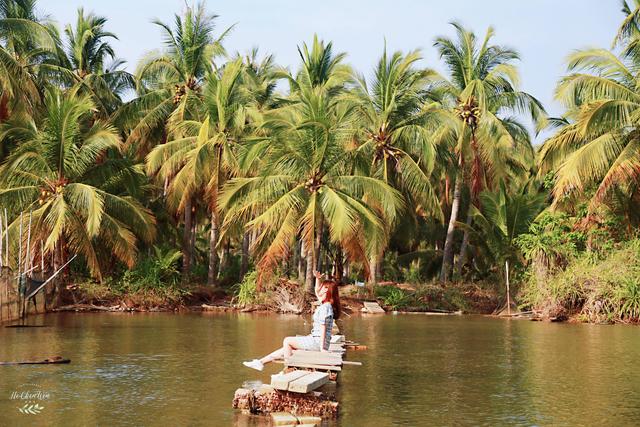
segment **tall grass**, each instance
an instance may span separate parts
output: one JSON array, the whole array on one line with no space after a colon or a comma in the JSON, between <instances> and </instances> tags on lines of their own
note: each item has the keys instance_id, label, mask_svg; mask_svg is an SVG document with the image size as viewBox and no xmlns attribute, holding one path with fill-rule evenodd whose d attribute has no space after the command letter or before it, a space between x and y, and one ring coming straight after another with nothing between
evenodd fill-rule
<instances>
[{"instance_id":1,"label":"tall grass","mask_svg":"<svg viewBox=\"0 0 640 427\"><path fill-rule=\"evenodd\" d=\"M618 246L601 259L594 258L592 254L585 253L571 261L565 269L550 276L543 283L533 277L524 285L521 297L525 305L543 311L550 306L559 306L570 312L576 313L583 321L602 322L640 322L640 239L635 239Z\"/></svg>"}]
</instances>

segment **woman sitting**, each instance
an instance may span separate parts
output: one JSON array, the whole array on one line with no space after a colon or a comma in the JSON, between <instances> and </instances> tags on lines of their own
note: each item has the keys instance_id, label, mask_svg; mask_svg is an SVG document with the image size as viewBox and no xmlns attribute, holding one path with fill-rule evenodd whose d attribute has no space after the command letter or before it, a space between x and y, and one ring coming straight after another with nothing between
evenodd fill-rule
<instances>
[{"instance_id":1,"label":"woman sitting","mask_svg":"<svg viewBox=\"0 0 640 427\"><path fill-rule=\"evenodd\" d=\"M337 284L333 281L327 280L322 281L322 275L317 272L313 272L316 279L314 288L316 296L320 304L316 309L313 315L313 327L310 335L284 338L282 347L262 358L243 362L245 366L261 371L263 370L265 364L281 358L287 359L292 355L293 350L328 351L331 340L331 332L334 319L338 319L340 314L340 307L339 292Z\"/></svg>"}]
</instances>

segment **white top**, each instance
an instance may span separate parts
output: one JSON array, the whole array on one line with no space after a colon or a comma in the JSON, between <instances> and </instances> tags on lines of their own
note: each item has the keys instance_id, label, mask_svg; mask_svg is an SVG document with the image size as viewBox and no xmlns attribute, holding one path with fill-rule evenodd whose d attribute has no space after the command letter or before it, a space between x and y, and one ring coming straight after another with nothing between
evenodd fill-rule
<instances>
[{"instance_id":1,"label":"white top","mask_svg":"<svg viewBox=\"0 0 640 427\"><path fill-rule=\"evenodd\" d=\"M313 325L311 335L316 338L321 339L322 327L326 325L326 334L324 342L329 343L331 338L331 332L333 324L333 309L331 303L327 302L317 307L313 315Z\"/></svg>"}]
</instances>

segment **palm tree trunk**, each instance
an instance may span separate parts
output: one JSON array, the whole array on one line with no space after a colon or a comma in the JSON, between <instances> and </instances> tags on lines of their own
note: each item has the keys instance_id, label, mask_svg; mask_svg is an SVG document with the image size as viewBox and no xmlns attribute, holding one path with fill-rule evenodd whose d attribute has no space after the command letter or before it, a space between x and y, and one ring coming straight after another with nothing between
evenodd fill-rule
<instances>
[{"instance_id":1,"label":"palm tree trunk","mask_svg":"<svg viewBox=\"0 0 640 427\"><path fill-rule=\"evenodd\" d=\"M471 204L467 213L466 224L466 228L465 228L462 242L459 255L457 262L456 269L457 273L455 274L459 277L462 277L463 268L466 262L466 258L468 247L469 239L470 237L469 228L471 225L472 219L473 217Z\"/></svg>"},{"instance_id":2,"label":"palm tree trunk","mask_svg":"<svg viewBox=\"0 0 640 427\"><path fill-rule=\"evenodd\" d=\"M188 280L190 272L191 254L191 241L192 219L192 212L191 201L190 199L185 203L184 214L184 226L182 248L182 257L183 265L182 278L185 283Z\"/></svg>"},{"instance_id":3,"label":"palm tree trunk","mask_svg":"<svg viewBox=\"0 0 640 427\"><path fill-rule=\"evenodd\" d=\"M457 219L460 201L462 179L462 175L460 172L456 178L456 179L452 204L451 213L448 226L444 250L442 267L440 276L440 280L443 284L448 281L450 277L451 269L453 262L453 242L455 226Z\"/></svg>"},{"instance_id":4,"label":"palm tree trunk","mask_svg":"<svg viewBox=\"0 0 640 427\"><path fill-rule=\"evenodd\" d=\"M225 243L222 256L224 261L220 263L220 271L223 272L227 270L231 264L231 241L230 239L226 239L226 243Z\"/></svg>"},{"instance_id":5,"label":"palm tree trunk","mask_svg":"<svg viewBox=\"0 0 640 427\"><path fill-rule=\"evenodd\" d=\"M298 262L298 280L302 282L305 278L305 268L306 254L304 242L305 241L301 240L299 246L300 254Z\"/></svg>"},{"instance_id":6,"label":"palm tree trunk","mask_svg":"<svg viewBox=\"0 0 640 427\"><path fill-rule=\"evenodd\" d=\"M314 262L313 255L312 251L306 251L306 268L305 281L307 292L312 295L315 293L315 282L313 273L314 269Z\"/></svg>"},{"instance_id":7,"label":"palm tree trunk","mask_svg":"<svg viewBox=\"0 0 640 427\"><path fill-rule=\"evenodd\" d=\"M54 307L58 307L62 305L63 301L63 294L65 289L64 285L65 279L64 281L65 274L62 272L54 279L56 284L56 294L55 298ZM59 242L57 253L57 266L54 271L58 271L59 268L64 265L65 261L64 256L64 251L63 247L64 243L62 237Z\"/></svg>"},{"instance_id":8,"label":"palm tree trunk","mask_svg":"<svg viewBox=\"0 0 640 427\"><path fill-rule=\"evenodd\" d=\"M322 272L321 242L323 230L322 224L316 236L315 251L315 270L321 272Z\"/></svg>"},{"instance_id":9,"label":"palm tree trunk","mask_svg":"<svg viewBox=\"0 0 640 427\"><path fill-rule=\"evenodd\" d=\"M350 274L350 264L349 259L346 255L344 258L343 269L343 277L348 279L348 278Z\"/></svg>"},{"instance_id":10,"label":"palm tree trunk","mask_svg":"<svg viewBox=\"0 0 640 427\"><path fill-rule=\"evenodd\" d=\"M369 271L370 269L368 288L369 286L369 291L370 295L374 295L374 289L377 284L378 280L378 261L377 256L371 256L369 262Z\"/></svg>"},{"instance_id":11,"label":"palm tree trunk","mask_svg":"<svg viewBox=\"0 0 640 427\"><path fill-rule=\"evenodd\" d=\"M219 237L218 235L217 214L214 210L211 214L211 220L210 243L209 263L208 272L207 283L210 287L215 285L218 273L218 265L217 242Z\"/></svg>"},{"instance_id":12,"label":"palm tree trunk","mask_svg":"<svg viewBox=\"0 0 640 427\"><path fill-rule=\"evenodd\" d=\"M245 232L243 235L242 248L241 260L240 277L241 281L248 270L249 258L249 233Z\"/></svg>"},{"instance_id":13,"label":"palm tree trunk","mask_svg":"<svg viewBox=\"0 0 640 427\"><path fill-rule=\"evenodd\" d=\"M3 93L0 97L0 123L1 123L5 121L9 118L9 109L8 105L9 101L7 93Z\"/></svg>"},{"instance_id":14,"label":"palm tree trunk","mask_svg":"<svg viewBox=\"0 0 640 427\"><path fill-rule=\"evenodd\" d=\"M195 263L196 249L195 251L196 246L197 226L197 215L195 207L192 210L191 226L190 241L190 266L193 266Z\"/></svg>"}]
</instances>

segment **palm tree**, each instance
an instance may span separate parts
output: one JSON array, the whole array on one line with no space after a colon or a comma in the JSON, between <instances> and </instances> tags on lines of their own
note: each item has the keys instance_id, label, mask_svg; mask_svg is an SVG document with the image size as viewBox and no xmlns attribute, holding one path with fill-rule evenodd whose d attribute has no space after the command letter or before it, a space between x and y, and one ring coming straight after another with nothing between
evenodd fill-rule
<instances>
[{"instance_id":1,"label":"palm tree","mask_svg":"<svg viewBox=\"0 0 640 427\"><path fill-rule=\"evenodd\" d=\"M49 28L44 24L49 25L46 19L40 18L37 13L34 0L0 0L0 66L0 123L7 120L14 113L31 113L41 100L41 96L36 79L36 66L41 60L55 49L55 42Z\"/></svg>"},{"instance_id":2,"label":"palm tree","mask_svg":"<svg viewBox=\"0 0 640 427\"><path fill-rule=\"evenodd\" d=\"M276 64L273 55L267 55L260 59L258 49L254 48L242 57L238 55L244 63L242 81L243 85L248 94L248 101L246 107L247 121L253 135L244 142L247 147L254 142L261 141L268 137L268 130L262 126L267 112L279 107L282 102L276 90L278 77L281 73ZM252 155L248 149L239 150L238 157L240 168L240 173L244 176L255 176L260 169L260 158ZM233 232L242 235L241 252L240 281L249 270L251 236L249 232L244 230L244 224L240 224ZM226 234L232 230L228 229Z\"/></svg>"},{"instance_id":3,"label":"palm tree","mask_svg":"<svg viewBox=\"0 0 640 427\"><path fill-rule=\"evenodd\" d=\"M138 238L149 241L154 237L154 218L134 196L138 193L144 174L118 155L121 144L117 131L106 123L92 119L96 107L88 96L66 95L57 88L48 88L44 102L44 113L39 126L32 121L24 123L22 127L3 126L1 135L14 134L21 142L0 169L0 200L4 206L11 206L14 214L23 211L32 211L34 227L31 252L36 251L36 243L43 239L45 252L53 255L58 267L70 253L76 253L84 259L91 274L98 279L102 278L101 264L105 254L116 258L131 268L136 258L136 245ZM16 234L19 220L15 220L10 226L9 231Z\"/></svg>"},{"instance_id":4,"label":"palm tree","mask_svg":"<svg viewBox=\"0 0 640 427\"><path fill-rule=\"evenodd\" d=\"M86 14L82 7L77 10L77 18L75 30L71 25L67 25L64 30L67 40L67 49L59 46L56 57L41 65L40 70L50 82L57 82L64 87L68 87L73 92L89 94L97 106L102 117L109 117L122 103L121 97L125 90L132 89L135 85L133 76L119 68L125 63L116 57L114 50L107 40L112 39L117 40L117 36L105 30L107 19L92 13Z\"/></svg>"},{"instance_id":5,"label":"palm tree","mask_svg":"<svg viewBox=\"0 0 640 427\"><path fill-rule=\"evenodd\" d=\"M438 217L442 216L438 200L430 182L430 174L433 169L436 149L430 136L427 122L431 116L437 115L439 108L432 108L435 104L428 99L427 87L435 73L414 68L415 63L421 59L419 52L414 51L404 55L399 51L388 57L386 47L379 61L370 88L363 76L356 76L357 85L352 93L352 98L357 106L360 144L357 151L362 158L365 173L382 180L399 190L414 202L413 206L427 214L432 214ZM377 280L376 274L380 257L386 243L380 241L380 247L374 254L370 261L370 280L374 285ZM390 228L394 225L387 223Z\"/></svg>"},{"instance_id":6,"label":"palm tree","mask_svg":"<svg viewBox=\"0 0 640 427\"><path fill-rule=\"evenodd\" d=\"M248 150L260 152L263 158L261 175L254 177L237 177L230 180L223 191L221 205L228 211L225 217L225 228L239 221L249 220L247 227L258 234L253 248L261 255L258 263L261 281L271 273L281 259L287 256L299 235L306 249L306 285L309 292L313 290L313 270L317 260L320 238L325 227L332 243L344 248L350 258L365 261L372 248L368 246L385 232L382 217L394 221L396 212L401 203L401 195L384 181L372 177L351 174L353 154L347 148L354 135L355 116L352 103L346 101L337 95L343 91L348 69L342 66L331 53L331 43L325 45L316 38L310 51L305 44L300 51L303 64L296 77L288 75L292 95L288 104L270 113L264 125L270 129L271 136L267 142L259 142Z\"/></svg>"},{"instance_id":7,"label":"palm tree","mask_svg":"<svg viewBox=\"0 0 640 427\"><path fill-rule=\"evenodd\" d=\"M238 169L236 151L243 138L246 124L246 94L241 84L243 63L239 59L226 64L220 72L211 74L207 77L204 90L203 121L185 120L175 123L172 127L172 134L175 138L164 144L155 147L147 157L147 173L152 174L158 173L161 179L170 179L167 201L172 208L182 210L195 197L200 196L206 199L211 218L210 249L208 284L213 285L217 277L218 264L217 249L220 222L219 218L218 195L226 179L235 174Z\"/></svg>"},{"instance_id":8,"label":"palm tree","mask_svg":"<svg viewBox=\"0 0 640 427\"><path fill-rule=\"evenodd\" d=\"M632 0L631 6L626 0L621 0L621 10L625 17L625 18L619 27L614 42L614 47L619 44L622 45L627 45L637 39L640 34L640 0Z\"/></svg>"},{"instance_id":9,"label":"palm tree","mask_svg":"<svg viewBox=\"0 0 640 427\"><path fill-rule=\"evenodd\" d=\"M505 114L512 112L519 113L529 113L534 122L543 124L544 111L540 103L529 94L517 90L518 74L513 62L519 58L514 50L490 44L494 33L492 28L488 29L483 41L479 44L474 33L465 29L460 24L452 23L458 35L456 41L442 37L436 39L435 46L446 63L451 79L439 81L440 88L449 98L453 113L459 120L453 129L445 129L452 126L451 121L445 122L444 128L435 133L444 139L454 140L457 165L452 203L445 243L440 280L444 282L448 281L453 263L454 233L459 210L463 186L466 180L473 200L487 184L487 180L498 182L509 173L503 155L514 148L518 151L532 153L529 138L521 138L527 133L517 121Z\"/></svg>"},{"instance_id":10,"label":"palm tree","mask_svg":"<svg viewBox=\"0 0 640 427\"><path fill-rule=\"evenodd\" d=\"M119 127L130 129L126 144L134 147L140 157L146 156L155 145L165 142L169 133L167 126L170 116L176 124L184 119L189 120L197 117L197 111L202 102L202 88L205 76L213 72L215 58L225 53L221 43L231 29L226 29L219 38L214 37L216 15L207 14L203 2L194 8L188 7L183 16L175 15L175 28L160 21L154 21L163 31L165 50L161 52L151 53L140 65L137 72L137 87L138 97L123 106L115 116L114 120ZM190 270L192 217L192 200L187 200L183 207L184 217L183 249L183 276L186 280Z\"/></svg>"},{"instance_id":11,"label":"palm tree","mask_svg":"<svg viewBox=\"0 0 640 427\"><path fill-rule=\"evenodd\" d=\"M550 172L555 172L555 182L552 193L555 205L571 203L578 198L583 197L585 192L591 192L590 211L594 212L596 208L614 197L615 190L631 199L637 185L640 171L640 130L636 124L640 113L640 92L638 88L638 59L634 56L617 56L606 49L588 49L573 53L568 60L571 73L560 81L556 90L556 97L568 108L565 117L553 123L560 128L556 134L545 142L540 152L540 177Z\"/></svg>"},{"instance_id":12,"label":"palm tree","mask_svg":"<svg viewBox=\"0 0 640 427\"><path fill-rule=\"evenodd\" d=\"M505 185L501 184L497 192L482 191L479 196L481 208L472 207L474 218L474 230L478 245L483 248L483 253L491 259L498 266L505 265L504 278L506 287L507 305L510 310L509 279L510 267L521 261L522 256L517 241L518 236L527 233L531 224L544 207L545 203L545 194L531 194L524 188L517 193L508 192Z\"/></svg>"},{"instance_id":13,"label":"palm tree","mask_svg":"<svg viewBox=\"0 0 640 427\"><path fill-rule=\"evenodd\" d=\"M165 48L162 52L151 52L140 64L136 73L138 97L126 104L117 115L116 120L125 126L130 125L131 130L126 144L136 144L139 153L143 156L155 145L163 140L162 136L165 132L165 126L170 116L177 110L179 117L187 118L191 106L201 98L203 82L206 75L212 72L215 66L214 60L225 53L221 43L232 28L227 29L217 39L214 35L216 15L207 14L204 3L200 3L194 8L188 6L183 16L175 15L175 27L157 20L152 21L162 29Z\"/></svg>"}]
</instances>

